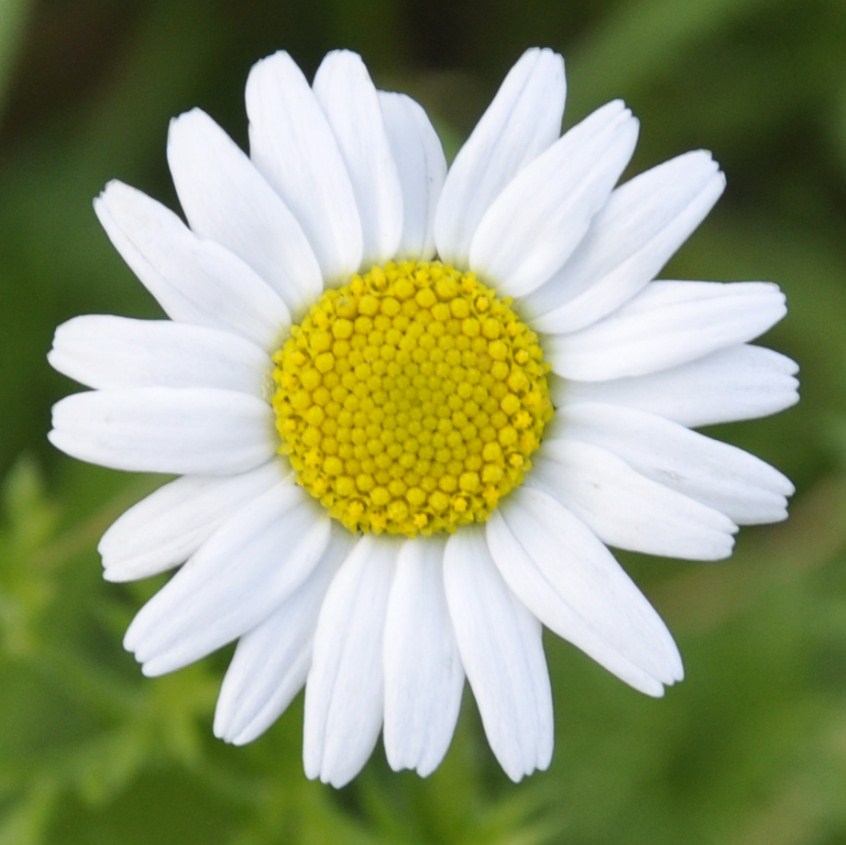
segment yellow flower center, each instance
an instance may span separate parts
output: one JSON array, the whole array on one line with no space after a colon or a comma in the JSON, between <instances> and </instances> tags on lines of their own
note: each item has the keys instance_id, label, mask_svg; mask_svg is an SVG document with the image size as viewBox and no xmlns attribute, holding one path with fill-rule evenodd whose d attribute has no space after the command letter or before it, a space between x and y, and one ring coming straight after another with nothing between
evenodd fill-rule
<instances>
[{"instance_id":1,"label":"yellow flower center","mask_svg":"<svg viewBox=\"0 0 846 845\"><path fill-rule=\"evenodd\" d=\"M280 453L287 456L300 484L349 530L414 536L454 530L460 525L486 521L501 499L522 482L552 409L546 378L547 369L537 337L512 310L510 299L499 297L470 274L437 262L408 262L379 265L340 288L325 292L275 355L273 407L281 440Z\"/></svg>"}]
</instances>

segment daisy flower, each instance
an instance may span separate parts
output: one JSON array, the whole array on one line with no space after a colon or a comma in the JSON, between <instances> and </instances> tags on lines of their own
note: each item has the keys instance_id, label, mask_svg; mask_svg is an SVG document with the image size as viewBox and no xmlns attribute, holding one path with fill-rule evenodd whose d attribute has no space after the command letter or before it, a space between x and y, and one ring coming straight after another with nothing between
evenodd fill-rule
<instances>
[{"instance_id":1,"label":"daisy flower","mask_svg":"<svg viewBox=\"0 0 846 845\"><path fill-rule=\"evenodd\" d=\"M106 579L125 582L180 567L132 621L124 642L150 676L171 672L237 640L216 708L214 734L231 743L248 743L266 730L305 686L304 764L307 775L340 787L355 777L382 733L389 765L429 774L442 760L454 731L466 675L493 752L514 781L550 763L553 744L552 701L541 636L544 625L639 691L657 697L683 674L678 650L662 621L607 548L702 560L728 557L738 525L783 520L792 486L784 475L747 453L691 430L702 425L765 416L796 402L795 363L773 351L748 344L785 315L784 297L774 284L654 280L661 267L704 218L723 190L725 179L708 152L689 152L616 186L634 150L639 124L621 101L610 102L561 135L565 90L564 60L549 49L531 49L518 60L450 168L424 109L405 95L377 91L357 54L328 53L311 84L284 51L256 63L245 86L251 153L245 154L208 115L194 109L171 122L166 155L186 222L153 199L119 182L110 182L94 206L110 240L170 319L151 321L96 315L74 318L58 328L49 360L55 368L92 389L56 403L50 440L68 455L106 467L178 475L122 515L101 538Z\"/></svg>"}]
</instances>

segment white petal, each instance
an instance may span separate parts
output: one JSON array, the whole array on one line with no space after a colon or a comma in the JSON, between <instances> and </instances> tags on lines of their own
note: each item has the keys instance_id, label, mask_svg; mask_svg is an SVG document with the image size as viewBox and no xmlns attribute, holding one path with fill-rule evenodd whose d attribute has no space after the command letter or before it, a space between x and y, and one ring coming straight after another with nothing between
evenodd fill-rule
<instances>
[{"instance_id":1,"label":"white petal","mask_svg":"<svg viewBox=\"0 0 846 845\"><path fill-rule=\"evenodd\" d=\"M379 99L392 154L398 170L403 196L403 229L397 253L398 258L429 259L435 255L434 228L434 217L447 170L446 160L440 140L423 108L411 98L402 94L379 92Z\"/></svg>"},{"instance_id":2,"label":"white petal","mask_svg":"<svg viewBox=\"0 0 846 845\"><path fill-rule=\"evenodd\" d=\"M253 65L246 87L246 105L250 123L249 130L251 157L259 170L279 193L302 227L316 256L325 280L338 279L357 271L362 257L362 231L352 185L335 138L327 119L305 77L287 53L279 52Z\"/></svg>"},{"instance_id":3,"label":"white petal","mask_svg":"<svg viewBox=\"0 0 846 845\"><path fill-rule=\"evenodd\" d=\"M479 708L486 735L494 753L507 775L515 782L537 769L545 770L550 762L553 745L553 723L551 694L539 623L513 596L497 571L487 549L482 529L465 527L448 538L444 560L444 576L447 599L461 658Z\"/></svg>"},{"instance_id":4,"label":"white petal","mask_svg":"<svg viewBox=\"0 0 846 845\"><path fill-rule=\"evenodd\" d=\"M444 543L432 537L422 541L417 538L403 542L398 558L386 616L384 650L385 692L384 741L388 760L393 770L414 769L423 777L431 773L441 761L451 740L459 712L464 676L447 607L443 579Z\"/></svg>"},{"instance_id":5,"label":"white petal","mask_svg":"<svg viewBox=\"0 0 846 845\"><path fill-rule=\"evenodd\" d=\"M637 296L607 318L574 334L546 336L544 346L554 371L565 378L594 381L647 374L691 361L726 347L746 342L758 336L783 317L786 312L784 296L776 285L760 282L722 283L661 281L652 283Z\"/></svg>"},{"instance_id":6,"label":"white petal","mask_svg":"<svg viewBox=\"0 0 846 845\"><path fill-rule=\"evenodd\" d=\"M699 560L715 560L730 556L736 526L723 514L642 475L608 450L569 437L544 441L525 484L542 487L580 519L605 543L624 549L658 555L683 557Z\"/></svg>"},{"instance_id":7,"label":"white petal","mask_svg":"<svg viewBox=\"0 0 846 845\"><path fill-rule=\"evenodd\" d=\"M160 675L194 662L252 629L279 607L306 579L323 554L329 540L330 522L299 487L286 480L235 512L141 610L128 628L124 641L125 648L135 654L147 675Z\"/></svg>"},{"instance_id":8,"label":"white petal","mask_svg":"<svg viewBox=\"0 0 846 845\"><path fill-rule=\"evenodd\" d=\"M322 280L319 265L299 223L245 154L210 117L197 108L171 121L168 139L168 161L180 202L190 225L194 231L223 245L253 268L282 298L293 313L300 314L322 292Z\"/></svg>"},{"instance_id":9,"label":"white petal","mask_svg":"<svg viewBox=\"0 0 846 845\"><path fill-rule=\"evenodd\" d=\"M231 476L183 476L161 487L125 512L105 532L97 548L102 556L106 579L112 581L130 581L162 572L182 563L200 547L226 518L243 505L261 495L285 476L287 467L276 457L254 470Z\"/></svg>"},{"instance_id":10,"label":"white petal","mask_svg":"<svg viewBox=\"0 0 846 845\"><path fill-rule=\"evenodd\" d=\"M767 416L789 407L798 401L797 366L793 361L777 352L756 346L738 345L673 368L644 376L597 382L582 382L568 381L561 392L563 403L593 401L627 406L656 414L687 426L700 426Z\"/></svg>"},{"instance_id":11,"label":"white petal","mask_svg":"<svg viewBox=\"0 0 846 845\"><path fill-rule=\"evenodd\" d=\"M383 668L382 655L386 608L399 545L388 539L365 535L342 565L330 587L320 613L315 639L312 665L306 684L304 738L304 764L306 775L337 787L344 785L356 775L372 752L378 737L383 715Z\"/></svg>"},{"instance_id":12,"label":"white petal","mask_svg":"<svg viewBox=\"0 0 846 845\"><path fill-rule=\"evenodd\" d=\"M494 201L481 220L471 242L469 261L473 270L496 282L507 295L521 297L536 289L560 269L587 232L592 218L604 204L633 152L637 137L638 123L620 101L614 101L601 108L570 130L559 140L522 169Z\"/></svg>"},{"instance_id":13,"label":"white petal","mask_svg":"<svg viewBox=\"0 0 846 845\"><path fill-rule=\"evenodd\" d=\"M248 394L222 390L157 388L150 387L77 393L60 400L53 408L53 429L47 436L57 448L79 459L116 469L181 474L205 474L220 475L247 471L266 461L277 451L278 439L274 432L273 411L267 403Z\"/></svg>"},{"instance_id":14,"label":"white petal","mask_svg":"<svg viewBox=\"0 0 846 845\"><path fill-rule=\"evenodd\" d=\"M290 324L290 315L283 301L255 272L236 256L218 244L200 238L188 229L174 213L144 194L120 182L112 181L94 203L96 214L116 249L171 319L229 331L243 336L265 349L274 349Z\"/></svg>"},{"instance_id":15,"label":"white petal","mask_svg":"<svg viewBox=\"0 0 846 845\"><path fill-rule=\"evenodd\" d=\"M466 266L471 242L479 222L493 201L516 174L559 136L566 89L563 58L547 49L529 49L509 72L491 104L458 154L448 173L435 217L435 236L438 253L445 262L461 267Z\"/></svg>"},{"instance_id":16,"label":"white petal","mask_svg":"<svg viewBox=\"0 0 846 845\"><path fill-rule=\"evenodd\" d=\"M578 330L604 317L633 296L653 279L671 256L705 218L725 188L725 178L708 152L696 151L677 157L635 177L614 191L603 208L594 218L587 234L559 274L520 304L536 330L555 334Z\"/></svg>"},{"instance_id":17,"label":"white petal","mask_svg":"<svg viewBox=\"0 0 846 845\"><path fill-rule=\"evenodd\" d=\"M360 56L348 51L334 51L326 55L315 76L313 90L333 130L350 178L357 203L363 236L363 265L383 263L395 255L400 242L403 226L403 200L398 172L391 150L375 87Z\"/></svg>"},{"instance_id":18,"label":"white petal","mask_svg":"<svg viewBox=\"0 0 846 845\"><path fill-rule=\"evenodd\" d=\"M725 514L739 524L769 523L786 518L786 497L792 494L794 485L777 470L745 451L690 430L679 424L641 411L608 405L585 403L569 405L561 411L561 429L569 437L585 440L613 452L643 475Z\"/></svg>"},{"instance_id":19,"label":"white petal","mask_svg":"<svg viewBox=\"0 0 846 845\"><path fill-rule=\"evenodd\" d=\"M670 684L682 677L681 661L674 642L661 619L605 547L582 522L549 495L525 485L512 493L487 523L487 537L492 557L509 587L546 626L575 645L611 672L637 689L651 695L662 695L661 684Z\"/></svg>"},{"instance_id":20,"label":"white petal","mask_svg":"<svg viewBox=\"0 0 846 845\"><path fill-rule=\"evenodd\" d=\"M241 636L223 682L215 711L214 732L217 737L237 745L243 745L257 738L281 715L304 684L311 661L312 645L319 611L330 582L355 541L353 535L341 527L333 525L329 545L320 562L302 584L282 605L255 628Z\"/></svg>"},{"instance_id":21,"label":"white petal","mask_svg":"<svg viewBox=\"0 0 846 845\"><path fill-rule=\"evenodd\" d=\"M219 330L168 321L140 320L104 315L90 315L73 318L57 328L48 360L55 369L90 387L102 389L140 387L213 388L245 392L263 398L267 393L273 362L263 350L240 336Z\"/></svg>"}]
</instances>

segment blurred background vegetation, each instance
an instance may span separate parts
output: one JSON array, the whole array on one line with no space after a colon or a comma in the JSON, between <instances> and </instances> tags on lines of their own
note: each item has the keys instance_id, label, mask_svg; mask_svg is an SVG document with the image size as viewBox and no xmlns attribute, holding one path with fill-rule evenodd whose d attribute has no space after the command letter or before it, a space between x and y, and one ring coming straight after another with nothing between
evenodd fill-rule
<instances>
[{"instance_id":1,"label":"blurred background vegetation","mask_svg":"<svg viewBox=\"0 0 846 845\"><path fill-rule=\"evenodd\" d=\"M0 0L0 479L0 845L48 843L503 843L829 845L846 842L846 89L846 3L840 0L627 0L434 3L430 0L250 0L238 4L195 0ZM159 481L82 465L53 451L45 441L51 403L76 388L45 365L54 325L80 312L155 316L155 306L109 246L91 211L91 198L114 176L176 206L163 152L169 117L198 104L244 143L243 84L252 61L279 48L289 49L310 75L327 49L345 45L363 53L379 86L409 91L428 108L453 154L517 56L533 43L559 48L568 62L568 125L611 97L623 96L643 122L633 173L693 147L711 148L728 175L728 191L715 212L663 274L669 278L773 279L785 287L792 311L764 342L796 358L802 366L803 401L786 414L717 431L782 468L798 485L790 522L742 532L732 561L711 567L628 555L625 563L670 624L685 657L688 678L661 701L642 698L552 636L546 640L556 706L557 749L550 770L512 786L493 762L469 694L450 753L434 777L390 773L380 748L352 786L339 792L304 780L300 759L302 709L299 700L262 739L238 750L213 740L210 719L228 651L158 681L145 679L120 643L127 622L157 584L113 585L101 582L95 542L112 519Z\"/></svg>"}]
</instances>

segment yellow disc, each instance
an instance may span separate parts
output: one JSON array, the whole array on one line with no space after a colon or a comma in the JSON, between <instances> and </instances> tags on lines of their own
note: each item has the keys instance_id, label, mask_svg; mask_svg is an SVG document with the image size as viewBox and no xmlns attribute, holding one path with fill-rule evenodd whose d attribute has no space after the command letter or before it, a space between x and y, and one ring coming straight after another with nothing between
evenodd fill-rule
<instances>
[{"instance_id":1,"label":"yellow disc","mask_svg":"<svg viewBox=\"0 0 846 845\"><path fill-rule=\"evenodd\" d=\"M454 531L460 525L485 522L503 497L522 482L553 410L547 383L548 370L536 334L515 314L509 298L500 298L474 276L438 262L408 262L377 266L338 289L325 291L274 356L274 406L281 453L288 457L299 484L351 531L398 534L409 537Z\"/></svg>"}]
</instances>

